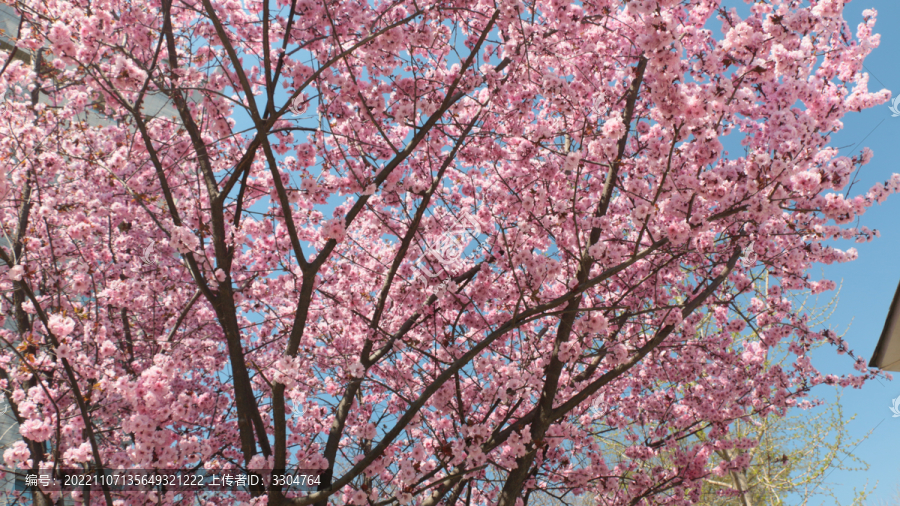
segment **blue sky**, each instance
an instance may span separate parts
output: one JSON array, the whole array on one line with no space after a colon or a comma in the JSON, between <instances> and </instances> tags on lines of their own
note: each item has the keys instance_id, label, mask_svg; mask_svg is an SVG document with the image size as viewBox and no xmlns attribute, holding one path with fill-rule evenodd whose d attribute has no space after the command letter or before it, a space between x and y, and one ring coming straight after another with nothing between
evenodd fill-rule
<instances>
[{"instance_id":1,"label":"blue sky","mask_svg":"<svg viewBox=\"0 0 900 506\"><path fill-rule=\"evenodd\" d=\"M881 231L881 237L870 243L858 244L843 241L842 250L854 245L860 253L857 261L813 268L812 276L823 275L842 285L837 306L828 323L833 328L847 331L845 338L855 352L868 361L880 336L891 300L900 280L900 195L894 195L885 202L870 209L861 219L861 224ZM900 374L896 374L897 379L870 382L860 389L845 389L841 400L847 416L857 415L848 425L850 437L861 438L871 431L871 435L852 452L870 465L870 470L854 472L836 471L827 477L842 505L851 503L854 488L877 487L867 504L874 504L891 499L900 485L900 418L892 418L889 408L892 399L900 396ZM874 151L874 158L861 172L852 193L857 194L900 171L900 117L892 117L888 104L844 117L845 130L833 136L833 145L844 148L840 153L851 156L866 145ZM900 91L900 70L896 64L900 52L900 0L856 0L846 4L844 15L854 32L864 9L874 8L879 12L875 32L881 34L881 44L866 60L870 90L890 89L895 97ZM845 374L852 371L849 357L836 355L832 349L823 348L814 355L814 361L824 373ZM833 399L833 393L825 389L817 391L812 392L824 399Z\"/></svg>"}]
</instances>

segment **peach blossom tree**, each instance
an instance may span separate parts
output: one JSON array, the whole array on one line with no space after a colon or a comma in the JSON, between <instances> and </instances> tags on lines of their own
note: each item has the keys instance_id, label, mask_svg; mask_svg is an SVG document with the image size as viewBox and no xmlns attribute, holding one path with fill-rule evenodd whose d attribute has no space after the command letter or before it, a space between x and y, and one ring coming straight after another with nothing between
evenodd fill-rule
<instances>
[{"instance_id":1,"label":"peach blossom tree","mask_svg":"<svg viewBox=\"0 0 900 506\"><path fill-rule=\"evenodd\" d=\"M853 260L857 252L832 246L831 239L870 240L878 233L855 222L866 209L900 189L900 175L851 196L852 174L872 157L869 151L843 156L829 142L845 114L885 103L889 91L869 92L863 58L879 44L870 10L854 34L842 17L844 0L760 0L733 10L718 0L453 1L333 0L5 0L22 18L15 49L0 55L0 161L2 165L0 382L22 438L2 455L11 471L166 469L246 470L258 474L314 469L322 480L306 492L277 484L142 493L104 485L80 488L72 495L88 504L418 505L491 504L523 506L539 495L592 497L597 504L692 504L706 480L745 468L752 441L729 432L737 419L786 413L819 382L858 387L875 374L860 360L842 377L820 375L806 352L820 342L848 351L840 337L814 327L789 294L832 290L834 283L809 276L812 265ZM620 454L603 453L596 438L624 429L629 446ZM36 504L50 505L61 493L39 485L29 487ZM788 346L792 359L767 368L767 352L774 346ZM758 332L760 341L734 346L741 331ZM668 465L650 469L643 465L665 454ZM705 438L681 445L700 430Z\"/></svg>"}]
</instances>

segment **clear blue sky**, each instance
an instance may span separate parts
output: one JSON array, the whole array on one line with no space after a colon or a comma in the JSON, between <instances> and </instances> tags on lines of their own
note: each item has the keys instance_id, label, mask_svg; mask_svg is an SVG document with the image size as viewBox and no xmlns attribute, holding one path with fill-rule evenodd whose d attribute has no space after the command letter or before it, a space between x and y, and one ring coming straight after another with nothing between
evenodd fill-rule
<instances>
[{"instance_id":1,"label":"clear blue sky","mask_svg":"<svg viewBox=\"0 0 900 506\"><path fill-rule=\"evenodd\" d=\"M861 224L881 231L881 238L865 244L843 242L842 249L855 246L859 252L858 260L845 264L816 267L811 275L822 275L843 284L836 310L828 324L842 330L849 328L845 338L856 353L868 361L881 333L890 303L900 278L900 195L894 195L885 202L870 209L861 219ZM900 418L892 418L889 408L892 399L900 396L900 374L895 374L895 380L871 382L860 389L845 389L842 400L847 415L857 414L849 426L851 437L861 437L874 429L870 437L855 449L854 454L871 464L868 472L834 472L828 477L842 505L851 503L854 488L878 486L868 505L890 499L900 486ZM874 158L862 171L851 193L856 195L900 170L900 117L893 117L887 104L863 112L846 116L844 130L833 137L833 142L848 156L867 145L874 151ZM870 90L890 89L895 97L900 91L900 69L897 64L900 53L900 0L855 0L847 3L844 15L854 33L863 9L874 8L879 12L875 32L881 34L881 44L866 60ZM813 357L824 373L846 374L853 365L846 356L839 356L829 349L823 349ZM823 398L831 397L828 389L817 393Z\"/></svg>"}]
</instances>

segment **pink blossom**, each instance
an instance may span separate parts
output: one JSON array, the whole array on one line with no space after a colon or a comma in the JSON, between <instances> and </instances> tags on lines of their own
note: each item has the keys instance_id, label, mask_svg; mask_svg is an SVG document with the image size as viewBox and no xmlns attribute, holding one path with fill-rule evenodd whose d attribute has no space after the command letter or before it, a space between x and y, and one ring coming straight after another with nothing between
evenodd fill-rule
<instances>
[{"instance_id":1,"label":"pink blossom","mask_svg":"<svg viewBox=\"0 0 900 506\"><path fill-rule=\"evenodd\" d=\"M615 366L619 365L625 362L627 358L628 354L627 348L621 343L617 343L610 348L608 356L608 360L611 366Z\"/></svg>"},{"instance_id":2,"label":"pink blossom","mask_svg":"<svg viewBox=\"0 0 900 506\"><path fill-rule=\"evenodd\" d=\"M100 348L100 352L102 356L107 357L112 356L116 353L117 349L114 344L110 341L104 341Z\"/></svg>"},{"instance_id":3,"label":"pink blossom","mask_svg":"<svg viewBox=\"0 0 900 506\"><path fill-rule=\"evenodd\" d=\"M607 137L617 139L624 135L626 127L621 117L613 117L606 121L602 126L603 134Z\"/></svg>"},{"instance_id":4,"label":"pink blossom","mask_svg":"<svg viewBox=\"0 0 900 506\"><path fill-rule=\"evenodd\" d=\"M71 318L60 315L51 315L48 319L48 329L59 339L64 338L71 334L75 327L75 321Z\"/></svg>"},{"instance_id":5,"label":"pink blossom","mask_svg":"<svg viewBox=\"0 0 900 506\"><path fill-rule=\"evenodd\" d=\"M20 281L24 278L25 272L25 268L21 265L15 265L9 270L8 275L9 278L14 281Z\"/></svg>"},{"instance_id":6,"label":"pink blossom","mask_svg":"<svg viewBox=\"0 0 900 506\"><path fill-rule=\"evenodd\" d=\"M32 461L30 458L30 453L25 442L23 441L16 441L12 446L4 451L4 460L9 468L15 469L17 468L26 469L32 467Z\"/></svg>"},{"instance_id":7,"label":"pink blossom","mask_svg":"<svg viewBox=\"0 0 900 506\"><path fill-rule=\"evenodd\" d=\"M200 241L192 231L184 227L173 227L170 240L173 247L175 247L180 253L186 253L196 251L200 244Z\"/></svg>"},{"instance_id":8,"label":"pink blossom","mask_svg":"<svg viewBox=\"0 0 900 506\"><path fill-rule=\"evenodd\" d=\"M344 220L337 218L326 221L322 226L322 236L327 239L332 239L338 242L342 241L346 233L345 231Z\"/></svg>"},{"instance_id":9,"label":"pink blossom","mask_svg":"<svg viewBox=\"0 0 900 506\"><path fill-rule=\"evenodd\" d=\"M56 350L56 354L59 359L63 359L69 361L71 361L74 357L73 351L70 345L66 344L67 343L63 343L58 346Z\"/></svg>"},{"instance_id":10,"label":"pink blossom","mask_svg":"<svg viewBox=\"0 0 900 506\"><path fill-rule=\"evenodd\" d=\"M360 363L357 362L350 365L349 370L350 375L355 378L359 378L363 376L365 372L364 366Z\"/></svg>"},{"instance_id":11,"label":"pink blossom","mask_svg":"<svg viewBox=\"0 0 900 506\"><path fill-rule=\"evenodd\" d=\"M53 433L53 427L44 421L32 420L27 420L20 425L19 430L22 435L34 441L41 442L49 440Z\"/></svg>"},{"instance_id":12,"label":"pink blossom","mask_svg":"<svg viewBox=\"0 0 900 506\"><path fill-rule=\"evenodd\" d=\"M690 236L690 226L684 221L678 221L669 224L666 228L667 237L675 245L680 245L685 243Z\"/></svg>"},{"instance_id":13,"label":"pink blossom","mask_svg":"<svg viewBox=\"0 0 900 506\"><path fill-rule=\"evenodd\" d=\"M267 459L263 456L258 454L253 457L247 465L247 468L253 470L259 470L266 469L268 465Z\"/></svg>"},{"instance_id":14,"label":"pink blossom","mask_svg":"<svg viewBox=\"0 0 900 506\"><path fill-rule=\"evenodd\" d=\"M362 505L367 504L367 494L361 490L357 490L351 495L349 503L357 505Z\"/></svg>"},{"instance_id":15,"label":"pink blossom","mask_svg":"<svg viewBox=\"0 0 900 506\"><path fill-rule=\"evenodd\" d=\"M90 443L84 442L76 447L70 448L64 452L64 458L79 463L87 462L91 460L92 455Z\"/></svg>"}]
</instances>

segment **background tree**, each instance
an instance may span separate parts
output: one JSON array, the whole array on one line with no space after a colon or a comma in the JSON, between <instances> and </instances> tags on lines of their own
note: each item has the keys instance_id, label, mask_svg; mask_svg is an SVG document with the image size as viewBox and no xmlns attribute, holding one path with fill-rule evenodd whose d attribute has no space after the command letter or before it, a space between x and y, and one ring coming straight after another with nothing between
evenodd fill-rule
<instances>
[{"instance_id":1,"label":"background tree","mask_svg":"<svg viewBox=\"0 0 900 506\"><path fill-rule=\"evenodd\" d=\"M848 435L847 426L856 416L845 417L839 391L834 399L828 402L812 397L783 416L774 413L763 417L752 414L736 421L729 428L733 438L753 441L752 448L717 451L712 460L713 464L731 461L743 453L749 457L748 467L708 477L699 504L747 506L760 505L808 504L830 497L840 504L834 496L834 484L827 480L834 470L865 472L870 467L854 455L852 451L868 437L853 440ZM821 307L817 303L819 298L799 293L792 296L792 302L802 308L810 307L808 326L823 326L833 312L838 301L837 294ZM769 350L766 362L767 367L784 367L792 354L784 347L779 346ZM738 342L744 348L750 348L760 337L745 333ZM852 504L863 504L868 493L864 490L857 493ZM820 391L824 385L810 390L810 396ZM705 440L705 432L698 432L696 436ZM826 383L833 383L834 378L826 378Z\"/></svg>"},{"instance_id":2,"label":"background tree","mask_svg":"<svg viewBox=\"0 0 900 506\"><path fill-rule=\"evenodd\" d=\"M827 402L812 396L783 415L772 413L765 416L750 414L736 420L728 426L729 439L749 443L749 447L717 450L712 456L697 505L745 506L760 505L806 504L829 497L835 499L833 484L826 479L836 470L865 472L870 466L853 455L853 450L866 439L851 440L848 436L847 425L854 417L847 418L844 414L838 391L837 399ZM597 503L597 498L589 492L574 498L571 489L561 488L557 490L541 490L530 498L529 504L537 506L567 504L585 505ZM800 308L809 308L809 326L819 326L825 324L838 303L837 292L826 304L818 305L819 297L811 297L809 293L795 293L790 298ZM597 441L604 454L616 456L621 459L629 446L628 431L613 430L598 436ZM765 368L784 367L791 354L784 346L776 346L768 350L765 362ZM664 450L645 462L647 472L676 465L671 452ZM760 336L746 329L736 335L731 347L739 351L754 348ZM678 442L675 453L688 451L699 441L707 441L707 427ZM699 334L716 330L712 318L707 317L697 325ZM740 457L747 457L747 467L728 469L728 464ZM853 504L865 504L868 491L857 492ZM768 280L764 273L757 282L763 291ZM820 392L824 385L809 391L810 396Z\"/></svg>"},{"instance_id":3,"label":"background tree","mask_svg":"<svg viewBox=\"0 0 900 506\"><path fill-rule=\"evenodd\" d=\"M763 420L737 421L729 428L733 437L751 439L756 445L744 451L750 456L747 468L723 473L721 477L710 473L705 482L696 505L736 506L804 504L819 504L823 499L832 498L835 504L841 504L835 496L835 484L827 479L834 470L865 472L870 467L853 454L855 447L865 439L851 440L847 435L847 425L854 417L846 418L839 399L813 412L801 411L785 417L770 415ZM589 492L579 496L558 495L556 491L533 494L528 504L535 506L554 506L563 504L583 506L596 504L597 498ZM605 434L600 445L614 456L625 447L626 441L618 441ZM731 450L717 453L711 460L712 468L724 461L733 460L736 454ZM872 490L856 491L852 505L865 505ZM655 464L670 464L664 456Z\"/></svg>"},{"instance_id":4,"label":"background tree","mask_svg":"<svg viewBox=\"0 0 900 506\"><path fill-rule=\"evenodd\" d=\"M718 463L715 452L750 447L728 431L736 419L782 414L818 382L858 387L875 373L857 359L858 374L826 379L811 365L807 350L820 341L847 348L832 331L816 331L788 296L794 290L829 291L835 284L808 276L813 263L852 260L857 255L822 243L834 238L869 240L878 233L849 223L900 186L900 175L855 197L840 193L872 153L843 158L828 142L844 114L885 102L890 92L869 93L862 61L878 42L871 10L853 37L841 16L843 1L759 1L744 16L711 0L515 2L216 1L22 0L11 3L24 18L17 47L47 58L33 69L8 55L0 77L0 156L6 176L0 221L6 236L3 314L16 320L15 330L3 330L3 388L20 418L21 443L3 454L9 467L110 469L231 468L266 473L287 468L326 469L322 483L309 495L275 485L231 491L161 491L149 499L169 505L202 498L208 504L523 504L538 489L590 491L604 504L689 504L698 501L710 469L731 472L748 467L746 453ZM77 492L84 502L111 505L115 499L148 496L93 487ZM604 454L595 438L613 429L628 432L622 457ZM172 102L177 118L147 116L141 104L159 94ZM784 366L765 367L766 351L783 343L793 356ZM734 335L749 325L761 340L737 350ZM745 156L729 155L721 142L731 135L745 145ZM765 292L753 287L762 270L771 280ZM715 323L715 332L696 332L704 317ZM100 125L82 120L87 111L105 118ZM665 450L669 464L646 468ZM679 446L702 429L704 440Z\"/></svg>"},{"instance_id":5,"label":"background tree","mask_svg":"<svg viewBox=\"0 0 900 506\"><path fill-rule=\"evenodd\" d=\"M724 476L709 479L702 504L750 506L758 505L810 504L828 498L834 499L834 504L841 504L834 496L834 484L826 480L833 470L865 471L869 467L853 455L852 451L862 440L848 438L846 426L854 417L845 418L839 399L820 410L812 413L801 412L787 417L772 415L762 420L753 420L735 427L735 435L756 439L756 447L746 450L750 455L750 464L746 470L734 471ZM856 493L852 504L863 504L868 492L864 490ZM723 460L732 460L729 451L717 456Z\"/></svg>"},{"instance_id":6,"label":"background tree","mask_svg":"<svg viewBox=\"0 0 900 506\"><path fill-rule=\"evenodd\" d=\"M894 489L894 493L891 499L886 500L882 500L875 504L881 506L892 506L900 504L900 486L895 485Z\"/></svg>"}]
</instances>

